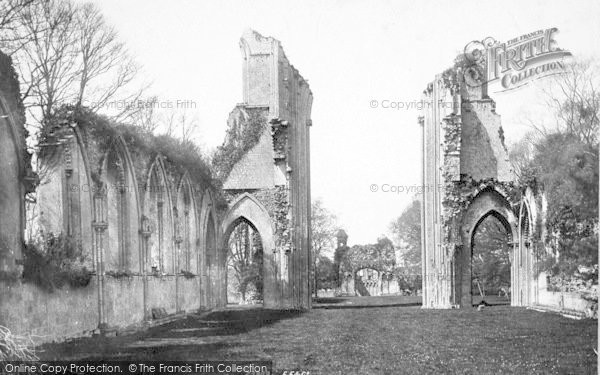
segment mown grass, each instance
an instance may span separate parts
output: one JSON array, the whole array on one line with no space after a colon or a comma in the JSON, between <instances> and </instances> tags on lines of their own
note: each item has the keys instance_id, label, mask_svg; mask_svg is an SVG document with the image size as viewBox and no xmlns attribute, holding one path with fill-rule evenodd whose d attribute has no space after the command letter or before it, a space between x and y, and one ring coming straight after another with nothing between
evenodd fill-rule
<instances>
[{"instance_id":1,"label":"mown grass","mask_svg":"<svg viewBox=\"0 0 600 375\"><path fill-rule=\"evenodd\" d=\"M313 374L595 374L597 358L593 350L597 342L597 320L574 320L555 314L505 306L495 306L479 311L475 309L457 310L424 310L415 305L414 297L368 297L355 298L325 299L310 312L304 313L254 309L212 313L201 318L192 316L145 332L123 337L82 339L69 344L47 345L39 355L43 358L85 358L159 360L273 360L276 370L292 369L309 370Z\"/></svg>"}]
</instances>

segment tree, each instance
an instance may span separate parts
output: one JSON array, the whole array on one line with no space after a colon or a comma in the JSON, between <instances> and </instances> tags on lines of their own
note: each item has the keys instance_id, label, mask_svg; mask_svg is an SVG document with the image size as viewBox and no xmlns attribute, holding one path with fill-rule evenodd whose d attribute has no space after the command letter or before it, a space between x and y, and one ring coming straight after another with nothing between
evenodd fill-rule
<instances>
[{"instance_id":1,"label":"tree","mask_svg":"<svg viewBox=\"0 0 600 375\"><path fill-rule=\"evenodd\" d=\"M558 273L573 274L576 270L578 265L589 265L596 264L598 260L597 246L598 208L598 145L588 145L573 135L565 134L553 134L548 136L536 146L536 155L532 163L535 175L546 193L548 202L547 220L546 222L549 236L547 245L551 247L558 259L553 271Z\"/></svg>"},{"instance_id":2,"label":"tree","mask_svg":"<svg viewBox=\"0 0 600 375\"><path fill-rule=\"evenodd\" d=\"M263 253L262 244L259 233L245 220L241 220L235 227L230 235L228 243L228 258L227 263L229 268L233 270L236 280L237 291L241 294L242 302L246 301L248 286L253 285L258 293L260 298L262 298L262 255Z\"/></svg>"},{"instance_id":3,"label":"tree","mask_svg":"<svg viewBox=\"0 0 600 375\"><path fill-rule=\"evenodd\" d=\"M124 46L118 39L116 31L106 23L104 17L93 4L76 5L71 0L35 0L17 8L11 28L0 28L0 40L18 40L22 42L8 44L21 80L21 95L29 115L35 122L29 126L38 127L60 107L67 104L79 106L85 105L95 112L102 110L107 114L117 117L138 108L130 105L108 106L109 102L119 98L122 102L132 102L141 96L140 92L125 95L123 89L131 84L138 72L138 65L131 59Z\"/></svg>"},{"instance_id":4,"label":"tree","mask_svg":"<svg viewBox=\"0 0 600 375\"><path fill-rule=\"evenodd\" d=\"M48 1L34 1L22 10L20 19L22 23L16 32L28 37L14 56L17 69L21 78L22 98L27 108L39 109L39 115L34 111L29 113L34 115L37 123L41 123L43 118L49 118L54 108L67 103L73 103L73 93L72 89L77 75L76 70L76 38L77 34L74 26L75 12L75 7L70 1L54 0Z\"/></svg>"},{"instance_id":5,"label":"tree","mask_svg":"<svg viewBox=\"0 0 600 375\"><path fill-rule=\"evenodd\" d=\"M544 267L555 275L560 274L567 279L575 275L579 266L589 266L597 263L598 229L598 131L600 127L600 93L597 88L600 84L600 71L597 65L587 62L575 62L568 65L564 74L554 76L543 90L543 96L548 107L553 112L555 123L553 128L532 124L538 135L535 141L529 164L521 170L522 174L521 181L542 191L546 194L548 205L546 223L547 236L545 244L554 256L554 262L545 262Z\"/></svg>"},{"instance_id":6,"label":"tree","mask_svg":"<svg viewBox=\"0 0 600 375\"><path fill-rule=\"evenodd\" d=\"M317 273L318 283L319 287L328 289L336 287L337 277L333 261L329 258L325 256L322 256L319 258L316 275Z\"/></svg>"},{"instance_id":7,"label":"tree","mask_svg":"<svg viewBox=\"0 0 600 375\"><path fill-rule=\"evenodd\" d=\"M162 124L165 129L165 134L179 138L185 142L191 141L199 128L199 120L197 114L189 114L186 109L182 110L177 112L171 111L159 119L159 124Z\"/></svg>"},{"instance_id":8,"label":"tree","mask_svg":"<svg viewBox=\"0 0 600 375\"><path fill-rule=\"evenodd\" d=\"M567 65L565 74L555 75L543 91L546 104L554 112L555 122L555 128L550 131L544 128L540 130L544 134L555 133L573 136L586 145L593 146L598 143L598 132L600 125L600 92L598 88L600 84L600 68L596 64L589 61L576 61Z\"/></svg>"},{"instance_id":9,"label":"tree","mask_svg":"<svg viewBox=\"0 0 600 375\"><path fill-rule=\"evenodd\" d=\"M381 236L383 237L378 238L375 248L378 266L380 271L391 271L396 264L395 249L393 242L386 236Z\"/></svg>"},{"instance_id":10,"label":"tree","mask_svg":"<svg viewBox=\"0 0 600 375\"><path fill-rule=\"evenodd\" d=\"M398 247L403 250L402 256L405 268L409 273L421 273L421 222L420 201L414 200L402 213L399 217L390 224L390 230L393 236L395 242Z\"/></svg>"},{"instance_id":11,"label":"tree","mask_svg":"<svg viewBox=\"0 0 600 375\"><path fill-rule=\"evenodd\" d=\"M157 114L156 110L158 106L158 96L152 96L147 98L143 98L141 101L144 105L139 106L136 111L132 111L127 117L126 120L127 120L143 130L149 133L153 133L159 128L160 124L160 120Z\"/></svg>"},{"instance_id":12,"label":"tree","mask_svg":"<svg viewBox=\"0 0 600 375\"><path fill-rule=\"evenodd\" d=\"M24 35L20 35L17 31L22 21L21 19L22 11L27 7L35 0L0 0L0 50L10 53L20 48L24 39Z\"/></svg>"},{"instance_id":13,"label":"tree","mask_svg":"<svg viewBox=\"0 0 600 375\"><path fill-rule=\"evenodd\" d=\"M324 252L333 252L335 233L335 225L336 219L335 215L325 208L321 199L317 199L312 202L311 213L311 254L313 262L313 276L315 297L317 297L318 283L319 278L318 271L318 264L321 259Z\"/></svg>"},{"instance_id":14,"label":"tree","mask_svg":"<svg viewBox=\"0 0 600 375\"><path fill-rule=\"evenodd\" d=\"M93 111L97 111L104 106L117 95L120 90L132 82L138 73L139 67L130 56L123 42L119 41L117 32L113 27L108 25L100 11L92 3L87 3L75 9L74 26L76 31L75 40L79 43L76 47L76 68L74 72L78 79L77 95L75 105L85 104ZM128 101L140 96L137 93L124 99ZM96 85L96 81L103 81Z\"/></svg>"},{"instance_id":15,"label":"tree","mask_svg":"<svg viewBox=\"0 0 600 375\"><path fill-rule=\"evenodd\" d=\"M527 177L528 170L534 155L534 145L539 139L539 137L536 138L534 132L529 132L524 135L522 139L509 145L509 158L512 168L517 180L524 182Z\"/></svg>"},{"instance_id":16,"label":"tree","mask_svg":"<svg viewBox=\"0 0 600 375\"><path fill-rule=\"evenodd\" d=\"M473 236L472 275L473 283L477 285L482 296L485 296L486 291L494 290L494 292L502 287L510 285L510 248L508 244L508 236L504 227L498 219L490 215L481 222L476 229Z\"/></svg>"}]
</instances>

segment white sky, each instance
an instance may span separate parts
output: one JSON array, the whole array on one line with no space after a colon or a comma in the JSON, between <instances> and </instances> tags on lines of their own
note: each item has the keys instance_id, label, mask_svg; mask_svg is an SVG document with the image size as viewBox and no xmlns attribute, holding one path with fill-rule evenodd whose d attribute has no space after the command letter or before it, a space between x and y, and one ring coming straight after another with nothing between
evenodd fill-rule
<instances>
[{"instance_id":1,"label":"white sky","mask_svg":"<svg viewBox=\"0 0 600 375\"><path fill-rule=\"evenodd\" d=\"M559 47L570 50L575 56L600 57L600 1L454 1L450 3L441 1L200 1L98 0L97 4L144 68L144 78L153 82L152 92L162 101L190 100L196 103L201 127L197 140L209 151L223 142L227 117L235 104L242 101L241 58L238 43L244 29L250 27L262 34L280 40L290 61L309 82L314 95L311 136L312 195L323 199L325 206L338 215L339 224L349 233L349 245L374 242L379 235L387 233L389 224L413 198L410 194L370 192L370 184L420 185L420 129L417 123L418 110L371 109L370 100L418 101L427 83L451 64L454 58L468 42L490 36L505 41L536 30L557 27L560 31L556 37ZM495 95L507 140L516 140L526 131L521 118L537 95L533 88Z\"/></svg>"}]
</instances>

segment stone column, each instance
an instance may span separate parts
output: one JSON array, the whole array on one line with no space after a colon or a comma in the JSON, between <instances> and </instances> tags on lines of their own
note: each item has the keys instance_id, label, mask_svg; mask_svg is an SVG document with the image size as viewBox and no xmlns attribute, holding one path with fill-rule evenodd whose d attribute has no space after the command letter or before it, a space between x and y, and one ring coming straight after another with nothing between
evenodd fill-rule
<instances>
[{"instance_id":1,"label":"stone column","mask_svg":"<svg viewBox=\"0 0 600 375\"><path fill-rule=\"evenodd\" d=\"M180 254L181 244L183 240L179 237L175 237L175 252L176 250L175 259L175 265L176 263L175 270L175 307L176 313L180 311L179 301L180 293L180 278L181 274L180 273L181 270L180 265Z\"/></svg>"},{"instance_id":2,"label":"stone column","mask_svg":"<svg viewBox=\"0 0 600 375\"><path fill-rule=\"evenodd\" d=\"M174 258L175 266L175 282L176 286L175 299L176 313L180 311L179 301L180 289L180 280L181 266L180 262L181 254L181 245L183 241L181 234L181 225L177 209L174 207L175 234L174 232L175 254L175 260Z\"/></svg>"},{"instance_id":3,"label":"stone column","mask_svg":"<svg viewBox=\"0 0 600 375\"><path fill-rule=\"evenodd\" d=\"M143 286L144 320L151 320L151 314L148 308L148 286L149 282L148 277L148 270L150 266L150 263L148 251L148 245L149 239L152 233L150 221L147 216L143 215L141 220L141 224L140 231L141 236L142 260L141 265L143 281Z\"/></svg>"},{"instance_id":4,"label":"stone column","mask_svg":"<svg viewBox=\"0 0 600 375\"><path fill-rule=\"evenodd\" d=\"M98 286L98 303L99 325L100 330L106 329L108 325L104 307L105 296L104 285L104 250L105 234L108 224L106 217L106 201L107 195L106 186L102 185L98 190L94 196L94 200L95 216L92 225L94 229L94 252L96 260L96 266L95 264Z\"/></svg>"}]
</instances>

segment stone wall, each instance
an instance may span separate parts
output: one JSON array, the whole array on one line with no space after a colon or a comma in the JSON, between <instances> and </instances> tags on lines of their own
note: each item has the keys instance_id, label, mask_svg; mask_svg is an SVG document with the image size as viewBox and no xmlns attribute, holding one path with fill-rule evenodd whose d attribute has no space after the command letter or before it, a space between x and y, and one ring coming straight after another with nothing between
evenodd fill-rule
<instances>
[{"instance_id":1,"label":"stone wall","mask_svg":"<svg viewBox=\"0 0 600 375\"><path fill-rule=\"evenodd\" d=\"M224 192L215 187L213 176L198 153L175 140L142 133L133 126L113 123L84 109L64 107L45 125L40 137L38 181L35 191L36 200L28 210L28 247L42 254L47 248L46 238L66 238L82 251L77 267L88 271L92 281L85 285L50 287L45 279L34 282L22 277L22 249L25 225L24 195L35 187L36 177L30 171L30 156L25 151L24 111L19 101L18 84L9 58L0 55L0 152L2 159L0 189L0 324L19 334L35 333L37 341L51 341L96 330L107 331L138 324L169 314L222 307L226 304L226 237L236 219L244 216L258 229L264 246L265 308L310 308L310 195L309 132L312 95L307 83L289 63L278 41L249 31L241 39L244 62L244 103L235 108L228 123L233 135L249 113L263 115L258 142L237 161L224 184ZM228 197L228 213L224 211L222 196Z\"/></svg>"},{"instance_id":2,"label":"stone wall","mask_svg":"<svg viewBox=\"0 0 600 375\"><path fill-rule=\"evenodd\" d=\"M31 334L34 342L44 342L58 340L65 338L79 336L86 332L90 332L98 328L98 285L94 278L87 287L74 289L69 287L59 289L50 294L42 290L36 285L29 283L19 284L0 282L0 325L7 327L14 333L24 335Z\"/></svg>"},{"instance_id":3,"label":"stone wall","mask_svg":"<svg viewBox=\"0 0 600 375\"><path fill-rule=\"evenodd\" d=\"M40 182L35 191L36 202L31 208L28 232L31 236L28 247L43 255L47 248L46 238L62 236L73 241L81 251L81 260L70 260L92 277L88 285L53 287L49 277L36 280L21 277L22 267L19 263L31 264L32 259L24 259L21 255L24 216L22 209L28 176L25 166L29 161L19 146L24 134L23 118L7 112L2 119L11 125L0 128L10 131L0 138L6 145L0 149L8 163L2 163L2 196L0 233L12 241L0 253L0 263L3 267L0 283L0 324L17 334L34 334L33 339L40 342L63 339L99 329L105 331L143 323L163 315L216 307L221 293L217 286L219 274L209 269L217 263L208 261L216 251L219 215L213 198L216 194L209 176L188 170L173 157L183 152L179 146L166 156L160 153L178 143L173 140L170 146L157 147L159 140L128 125L113 124L107 119L82 110L66 108L53 119L41 134L38 177ZM5 96L0 96L0 109L7 109ZM42 269L44 273L52 272L40 263L31 269Z\"/></svg>"},{"instance_id":4,"label":"stone wall","mask_svg":"<svg viewBox=\"0 0 600 375\"><path fill-rule=\"evenodd\" d=\"M0 219L0 272L7 274L19 272L19 264L21 260L21 246L25 220L25 210L24 197L25 193L30 187L30 169L29 164L30 156L26 151L25 142L26 132L23 126L24 120L24 110L20 100L19 84L10 58L0 52L0 158L2 162L0 166Z\"/></svg>"},{"instance_id":5,"label":"stone wall","mask_svg":"<svg viewBox=\"0 0 600 375\"><path fill-rule=\"evenodd\" d=\"M531 233L532 221L521 222L519 207L522 191L514 182L499 116L495 111L495 103L487 94L485 83L471 82L465 78L464 67L456 66L437 76L424 92L424 100L427 104L421 118L423 150L422 164L424 192L422 200L422 242L423 306L430 308L471 307L471 273L472 236L480 222L489 215L497 217L505 226L507 237L513 248L511 262L512 304L522 306L531 304L533 266L534 262L531 241L524 239L523 233Z\"/></svg>"},{"instance_id":6,"label":"stone wall","mask_svg":"<svg viewBox=\"0 0 600 375\"><path fill-rule=\"evenodd\" d=\"M241 118L247 117L247 112L260 110L264 113L265 122L260 139L233 167L223 186L229 197L230 211L225 216L222 227L223 237L223 254L231 224L240 216L252 215L256 217L269 216L269 229L261 230L255 222L263 242L272 243L272 247L263 245L264 304L269 307L310 308L310 282L309 278L310 256L310 170L309 135L312 94L307 83L287 59L279 42L248 29L240 40L243 59L243 93L244 103L237 106L229 117L230 132L236 133ZM256 208L263 214L246 214L241 207ZM254 198L257 204L246 204L242 201L250 202L249 196Z\"/></svg>"}]
</instances>

